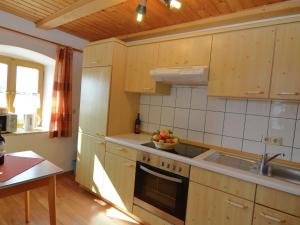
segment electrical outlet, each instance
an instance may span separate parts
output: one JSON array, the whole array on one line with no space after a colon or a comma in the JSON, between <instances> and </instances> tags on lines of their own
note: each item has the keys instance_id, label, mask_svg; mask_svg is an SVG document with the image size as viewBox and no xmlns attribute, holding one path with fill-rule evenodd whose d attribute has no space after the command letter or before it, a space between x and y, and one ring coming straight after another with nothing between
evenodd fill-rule
<instances>
[{"instance_id":1,"label":"electrical outlet","mask_svg":"<svg viewBox=\"0 0 300 225\"><path fill-rule=\"evenodd\" d=\"M266 144L280 146L282 145L283 139L282 137L278 137L266 136L267 137L263 137L263 142Z\"/></svg>"}]
</instances>

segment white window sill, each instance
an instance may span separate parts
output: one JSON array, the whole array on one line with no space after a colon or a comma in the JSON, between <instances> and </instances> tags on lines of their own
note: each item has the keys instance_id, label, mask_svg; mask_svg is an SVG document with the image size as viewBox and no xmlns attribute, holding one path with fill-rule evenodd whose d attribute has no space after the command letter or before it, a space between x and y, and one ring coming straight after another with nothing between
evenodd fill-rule
<instances>
[{"instance_id":1,"label":"white window sill","mask_svg":"<svg viewBox=\"0 0 300 225\"><path fill-rule=\"evenodd\" d=\"M38 127L33 130L27 131L22 128L18 128L16 132L10 133L5 133L2 135L7 136L22 135L33 134L48 133L49 133L49 129L41 127Z\"/></svg>"}]
</instances>

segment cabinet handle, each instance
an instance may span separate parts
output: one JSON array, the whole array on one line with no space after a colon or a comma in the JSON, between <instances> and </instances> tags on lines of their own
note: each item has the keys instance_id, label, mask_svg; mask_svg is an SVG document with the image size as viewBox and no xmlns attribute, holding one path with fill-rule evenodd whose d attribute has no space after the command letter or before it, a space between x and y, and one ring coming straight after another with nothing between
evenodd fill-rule
<instances>
[{"instance_id":1,"label":"cabinet handle","mask_svg":"<svg viewBox=\"0 0 300 225\"><path fill-rule=\"evenodd\" d=\"M235 207L243 209L245 209L249 207L232 201L231 200L227 200L227 203Z\"/></svg>"},{"instance_id":2,"label":"cabinet handle","mask_svg":"<svg viewBox=\"0 0 300 225\"><path fill-rule=\"evenodd\" d=\"M299 95L299 93L297 92L282 92L278 93L278 95Z\"/></svg>"},{"instance_id":3,"label":"cabinet handle","mask_svg":"<svg viewBox=\"0 0 300 225\"><path fill-rule=\"evenodd\" d=\"M143 88L143 90L153 90L153 88L145 87L147 88Z\"/></svg>"},{"instance_id":4,"label":"cabinet handle","mask_svg":"<svg viewBox=\"0 0 300 225\"><path fill-rule=\"evenodd\" d=\"M120 151L127 152L127 149L119 147L115 148Z\"/></svg>"},{"instance_id":5,"label":"cabinet handle","mask_svg":"<svg viewBox=\"0 0 300 225\"><path fill-rule=\"evenodd\" d=\"M107 142L105 141L102 141L98 142L95 143L99 144L105 144Z\"/></svg>"},{"instance_id":6,"label":"cabinet handle","mask_svg":"<svg viewBox=\"0 0 300 225\"><path fill-rule=\"evenodd\" d=\"M89 63L93 64L97 64L98 62L98 60L94 60L96 61L92 61Z\"/></svg>"},{"instance_id":7,"label":"cabinet handle","mask_svg":"<svg viewBox=\"0 0 300 225\"><path fill-rule=\"evenodd\" d=\"M249 95L254 94L264 94L264 92L259 90L255 91L248 91L244 93L247 94L251 94Z\"/></svg>"},{"instance_id":8,"label":"cabinet handle","mask_svg":"<svg viewBox=\"0 0 300 225\"><path fill-rule=\"evenodd\" d=\"M135 165L131 163L125 163L124 165L127 167L135 167Z\"/></svg>"},{"instance_id":9,"label":"cabinet handle","mask_svg":"<svg viewBox=\"0 0 300 225\"><path fill-rule=\"evenodd\" d=\"M280 219L279 218L263 213L264 212L260 212L260 214L261 216L274 222L280 223L284 223L285 221L286 220Z\"/></svg>"}]
</instances>

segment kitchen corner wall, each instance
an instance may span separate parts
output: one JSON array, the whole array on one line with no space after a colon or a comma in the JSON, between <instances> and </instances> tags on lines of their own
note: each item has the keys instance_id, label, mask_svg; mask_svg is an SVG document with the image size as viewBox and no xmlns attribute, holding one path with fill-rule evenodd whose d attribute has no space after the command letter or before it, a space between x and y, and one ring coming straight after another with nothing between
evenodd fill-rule
<instances>
[{"instance_id":1,"label":"kitchen corner wall","mask_svg":"<svg viewBox=\"0 0 300 225\"><path fill-rule=\"evenodd\" d=\"M158 96L142 95L140 101L140 111L143 131L152 132L158 129L171 129L180 138L198 142L231 148L236 150L260 154L266 152L271 154L281 152L285 153L284 159L300 162L300 106L298 102L276 101L244 100L240 100L211 97L207 97L207 87L185 87L176 86L172 87L170 96ZM282 146L267 145L262 142L264 136L278 137L282 137L283 141Z\"/></svg>"}]
</instances>

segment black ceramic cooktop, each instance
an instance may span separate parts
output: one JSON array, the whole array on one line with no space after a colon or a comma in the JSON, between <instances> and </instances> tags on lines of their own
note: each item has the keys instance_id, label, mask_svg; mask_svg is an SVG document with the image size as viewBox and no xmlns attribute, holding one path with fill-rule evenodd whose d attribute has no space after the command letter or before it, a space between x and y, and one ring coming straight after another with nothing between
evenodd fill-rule
<instances>
[{"instance_id":1,"label":"black ceramic cooktop","mask_svg":"<svg viewBox=\"0 0 300 225\"><path fill-rule=\"evenodd\" d=\"M141 144L144 146L171 153L180 155L185 157L192 158L193 158L209 150L208 148L200 147L187 144L177 144L174 149L170 150L167 150L156 148L153 142L148 142L150 143Z\"/></svg>"}]
</instances>

